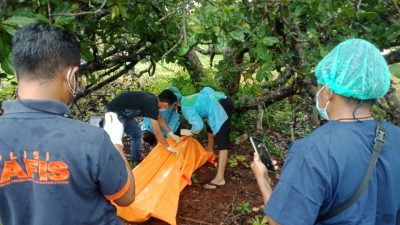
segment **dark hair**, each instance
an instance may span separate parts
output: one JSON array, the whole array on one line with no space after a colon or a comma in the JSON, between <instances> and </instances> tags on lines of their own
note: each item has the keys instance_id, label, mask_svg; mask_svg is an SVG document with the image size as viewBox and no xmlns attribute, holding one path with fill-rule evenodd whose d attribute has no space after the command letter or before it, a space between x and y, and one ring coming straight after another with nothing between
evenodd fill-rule
<instances>
[{"instance_id":1,"label":"dark hair","mask_svg":"<svg viewBox=\"0 0 400 225\"><path fill-rule=\"evenodd\" d=\"M30 24L20 29L16 32L12 42L13 42L12 54L13 64L18 79L30 80L31 81L40 79L43 80L50 80L56 77L61 70L68 66L79 66L80 62L80 49L79 42L68 32L62 29L42 24Z\"/></svg>"},{"instance_id":2,"label":"dark hair","mask_svg":"<svg viewBox=\"0 0 400 225\"><path fill-rule=\"evenodd\" d=\"M175 95L171 90L166 89L162 91L158 96L158 97L161 102L166 102L170 104L171 105L177 101L177 97Z\"/></svg>"},{"instance_id":3,"label":"dark hair","mask_svg":"<svg viewBox=\"0 0 400 225\"><path fill-rule=\"evenodd\" d=\"M356 98L344 96L341 95L342 98L344 99L347 106L352 107L356 107L356 106L360 107L362 105L368 105L368 107L373 105L375 103L376 99L361 100Z\"/></svg>"},{"instance_id":4,"label":"dark hair","mask_svg":"<svg viewBox=\"0 0 400 225\"><path fill-rule=\"evenodd\" d=\"M369 108L376 103L376 99L374 99L362 100L351 97L341 96L345 100L345 104L350 107L354 107L352 114L353 115L353 119L355 119L358 121L359 121L356 117L355 115L357 110L358 110L362 107L365 106Z\"/></svg>"}]
</instances>

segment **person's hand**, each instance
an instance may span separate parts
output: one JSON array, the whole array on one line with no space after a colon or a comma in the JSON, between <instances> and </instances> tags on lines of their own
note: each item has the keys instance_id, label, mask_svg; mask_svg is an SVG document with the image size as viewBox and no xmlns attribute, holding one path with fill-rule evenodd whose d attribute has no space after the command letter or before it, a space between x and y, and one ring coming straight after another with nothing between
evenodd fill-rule
<instances>
[{"instance_id":1,"label":"person's hand","mask_svg":"<svg viewBox=\"0 0 400 225\"><path fill-rule=\"evenodd\" d=\"M123 124L119 121L117 114L113 112L109 112L105 113L105 120L104 129L108 134L113 144L118 144L122 146L122 138L124 130Z\"/></svg>"},{"instance_id":2,"label":"person's hand","mask_svg":"<svg viewBox=\"0 0 400 225\"><path fill-rule=\"evenodd\" d=\"M180 132L181 135L186 136L191 136L194 134L190 131L192 130L186 129L181 129Z\"/></svg>"},{"instance_id":3,"label":"person's hand","mask_svg":"<svg viewBox=\"0 0 400 225\"><path fill-rule=\"evenodd\" d=\"M168 146L167 149L169 151L177 155L178 157L179 154L178 149L172 146Z\"/></svg>"},{"instance_id":4,"label":"person's hand","mask_svg":"<svg viewBox=\"0 0 400 225\"><path fill-rule=\"evenodd\" d=\"M254 156L253 161L251 164L251 168L257 180L264 180L268 182L269 183L271 182L269 177L268 175L268 171L266 167L262 162L258 153L259 152L254 152ZM277 162L276 160L272 160L272 164L273 164L276 171L278 170Z\"/></svg>"},{"instance_id":5,"label":"person's hand","mask_svg":"<svg viewBox=\"0 0 400 225\"><path fill-rule=\"evenodd\" d=\"M254 154L254 158L252 163L251 164L251 168L253 172L253 173L257 180L267 178L268 183L269 181L268 172L266 167L261 161L258 153L256 151ZM267 176L264 175L267 174Z\"/></svg>"},{"instance_id":6,"label":"person's hand","mask_svg":"<svg viewBox=\"0 0 400 225\"><path fill-rule=\"evenodd\" d=\"M176 135L175 135L172 131L168 133L168 136L174 140L175 142L179 143L180 141L180 137Z\"/></svg>"}]
</instances>

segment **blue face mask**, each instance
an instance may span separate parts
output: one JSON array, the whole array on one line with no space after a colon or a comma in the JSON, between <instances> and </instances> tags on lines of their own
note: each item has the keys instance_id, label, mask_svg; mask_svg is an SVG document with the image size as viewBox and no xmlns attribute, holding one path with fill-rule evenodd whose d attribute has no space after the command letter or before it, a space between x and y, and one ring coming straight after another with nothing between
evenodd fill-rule
<instances>
[{"instance_id":1,"label":"blue face mask","mask_svg":"<svg viewBox=\"0 0 400 225\"><path fill-rule=\"evenodd\" d=\"M326 120L329 120L329 117L327 112L327 108L330 102L330 101L329 99L324 108L320 108L319 103L319 96L320 92L327 86L324 86L317 92L316 97L316 107L318 110L322 118Z\"/></svg>"}]
</instances>

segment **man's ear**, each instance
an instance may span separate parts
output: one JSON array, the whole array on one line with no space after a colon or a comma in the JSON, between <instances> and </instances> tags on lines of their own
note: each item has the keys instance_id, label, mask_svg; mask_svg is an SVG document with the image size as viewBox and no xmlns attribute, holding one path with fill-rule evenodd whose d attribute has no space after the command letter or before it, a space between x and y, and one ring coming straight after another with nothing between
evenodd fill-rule
<instances>
[{"instance_id":1,"label":"man's ear","mask_svg":"<svg viewBox=\"0 0 400 225\"><path fill-rule=\"evenodd\" d=\"M75 76L76 76L79 69L80 68L76 66L72 66L72 69L71 66L67 66L69 67L66 67L62 73L64 74L64 78L67 80L69 78L71 83L72 81L73 83L73 78L75 78Z\"/></svg>"},{"instance_id":2,"label":"man's ear","mask_svg":"<svg viewBox=\"0 0 400 225\"><path fill-rule=\"evenodd\" d=\"M319 95L320 97L321 98L325 101L331 100L333 95L333 93L325 84L325 86L322 90Z\"/></svg>"}]
</instances>

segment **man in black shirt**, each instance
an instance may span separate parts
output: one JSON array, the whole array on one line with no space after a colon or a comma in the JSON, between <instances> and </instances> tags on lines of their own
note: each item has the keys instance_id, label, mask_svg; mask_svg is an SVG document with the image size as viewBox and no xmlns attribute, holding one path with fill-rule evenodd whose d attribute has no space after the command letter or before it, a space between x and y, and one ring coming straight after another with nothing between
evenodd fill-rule
<instances>
[{"instance_id":1,"label":"man in black shirt","mask_svg":"<svg viewBox=\"0 0 400 225\"><path fill-rule=\"evenodd\" d=\"M146 117L150 118L150 122L158 142L165 146L167 150L177 154L178 152L176 148L168 144L161 131L160 126L167 132L170 133L169 137L170 137L179 143L179 137L173 134L159 113L159 112L164 110L177 101L177 99L173 92L169 90L164 90L157 96L147 92L137 91L133 91L125 92L117 96L110 102L106 106L106 110L117 113L119 119L124 125L124 132L131 136L131 161L135 163L139 163L141 159L142 136L142 132L138 123L134 118L139 117Z\"/></svg>"}]
</instances>

